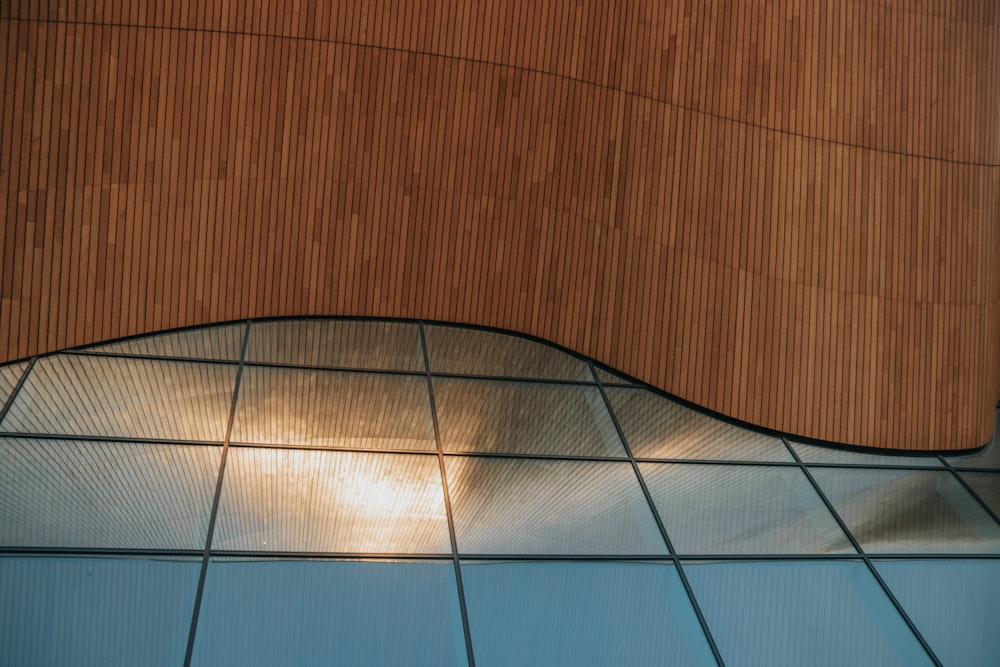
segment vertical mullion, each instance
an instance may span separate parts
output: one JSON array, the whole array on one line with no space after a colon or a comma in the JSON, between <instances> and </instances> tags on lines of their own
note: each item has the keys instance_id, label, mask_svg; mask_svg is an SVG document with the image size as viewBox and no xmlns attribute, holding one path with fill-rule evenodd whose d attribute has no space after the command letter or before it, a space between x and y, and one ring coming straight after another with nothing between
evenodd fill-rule
<instances>
[{"instance_id":1,"label":"vertical mullion","mask_svg":"<svg viewBox=\"0 0 1000 667\"><path fill-rule=\"evenodd\" d=\"M424 331L423 321L418 321L418 332L425 369L425 373L432 419L435 435L436 447L445 503L454 568L468 662L470 667L475 667L475 663L463 583L455 529L442 443L440 432L430 366Z\"/></svg>"},{"instance_id":2,"label":"vertical mullion","mask_svg":"<svg viewBox=\"0 0 1000 667\"><path fill-rule=\"evenodd\" d=\"M605 405L611 417L617 433L621 441L654 519L662 537L669 551L670 556L712 652L719 666L724 667L725 663L718 648L684 571L675 549L669 537L633 454L606 393L602 381L595 371L592 361L588 359L587 364L600 392Z\"/></svg>"},{"instance_id":3,"label":"vertical mullion","mask_svg":"<svg viewBox=\"0 0 1000 667\"><path fill-rule=\"evenodd\" d=\"M185 667L190 667L199 615L210 556L213 536L220 501L225 469L235 415L238 403L251 326L251 321L247 320L245 328L239 365L237 371L229 417L223 445L217 480L203 554L201 567L184 661Z\"/></svg>"},{"instance_id":4,"label":"vertical mullion","mask_svg":"<svg viewBox=\"0 0 1000 667\"><path fill-rule=\"evenodd\" d=\"M789 451L826 507L855 548L868 569L934 664L938 667L942 667L942 664L895 596L855 537L813 477L807 467L784 436L780 438Z\"/></svg>"}]
</instances>

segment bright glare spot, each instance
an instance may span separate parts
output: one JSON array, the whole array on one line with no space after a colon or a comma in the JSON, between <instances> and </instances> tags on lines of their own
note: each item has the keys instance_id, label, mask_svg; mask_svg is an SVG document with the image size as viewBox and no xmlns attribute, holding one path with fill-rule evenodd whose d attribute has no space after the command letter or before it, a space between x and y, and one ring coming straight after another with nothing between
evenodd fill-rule
<instances>
[{"instance_id":1,"label":"bright glare spot","mask_svg":"<svg viewBox=\"0 0 1000 667\"><path fill-rule=\"evenodd\" d=\"M263 478L255 487L260 495L254 505L267 509L259 521L274 527L263 529L259 535L280 550L285 542L269 531L305 540L312 546L323 544L323 550L351 552L389 552L436 551L448 546L435 540L446 534L446 514L438 464L435 457L329 451L276 450L254 450L252 477Z\"/></svg>"},{"instance_id":2,"label":"bright glare spot","mask_svg":"<svg viewBox=\"0 0 1000 667\"><path fill-rule=\"evenodd\" d=\"M368 469L353 477L340 478L336 493L338 502L353 513L360 514L371 517L383 517L393 515L411 515L421 509L428 508L428 500L426 490L419 487L428 485L410 483L403 480L375 477L376 471Z\"/></svg>"}]
</instances>

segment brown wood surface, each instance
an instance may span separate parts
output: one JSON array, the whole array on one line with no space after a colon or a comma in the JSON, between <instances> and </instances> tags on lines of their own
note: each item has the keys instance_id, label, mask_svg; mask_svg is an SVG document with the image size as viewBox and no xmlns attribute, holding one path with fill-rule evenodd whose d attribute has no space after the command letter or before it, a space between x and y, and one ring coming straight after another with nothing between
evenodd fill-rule
<instances>
[{"instance_id":1,"label":"brown wood surface","mask_svg":"<svg viewBox=\"0 0 1000 667\"><path fill-rule=\"evenodd\" d=\"M710 409L763 426L830 441L889 448L964 449L989 440L1000 381L1000 8L996 0L759 0L505 1L184 2L14 2L0 6L0 360L145 332L248 317L317 314L415 317L497 326L555 341Z\"/></svg>"}]
</instances>

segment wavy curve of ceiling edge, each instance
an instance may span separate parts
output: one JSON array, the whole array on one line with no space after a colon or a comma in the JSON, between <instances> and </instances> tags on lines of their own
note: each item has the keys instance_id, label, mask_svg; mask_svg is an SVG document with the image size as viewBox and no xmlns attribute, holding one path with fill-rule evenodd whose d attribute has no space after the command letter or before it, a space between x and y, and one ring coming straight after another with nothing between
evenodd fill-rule
<instances>
[{"instance_id":1,"label":"wavy curve of ceiling edge","mask_svg":"<svg viewBox=\"0 0 1000 667\"><path fill-rule=\"evenodd\" d=\"M100 397L106 385L131 387L134 410L144 411L158 405L177 405L177 397L167 400L150 386L141 386L142 371L128 365L148 363L164 365L153 375L167 379L170 387L188 386L186 391L195 397L220 399L215 419L217 432L225 415L223 394L205 388L204 370L230 375L245 365L249 375L287 370L418 380L425 375L445 383L465 379L572 390L582 386L592 393L642 392L644 430L639 455L670 459L707 458L698 448L717 447L713 458L753 460L764 449L795 440L794 446L828 450L830 460L907 461L907 457L879 450L801 438L742 423L667 394L605 366L549 342L511 332L458 324L396 319L354 318L271 318L200 326L125 338L0 366L0 409L17 389L33 394L27 406L23 396L6 408L0 431L6 431L19 414L26 419L14 428L33 433L190 441L219 440L221 433L204 431L204 405L182 402L184 410L172 413L177 421L196 425L189 428L179 424L160 432L156 426L170 423L169 414L146 422L133 414L117 425L107 423L107 410L100 401L80 404L61 397ZM266 433L254 431L247 441L237 427L233 440L308 447L314 439L326 446L381 450L386 448L362 433L318 435L280 421L288 406L287 397L271 395L258 399L268 412ZM534 451L511 450L505 453L595 456L608 454L603 448L551 442ZM519 424L509 415L504 429L552 436L551 425L541 430L539 414L535 424ZM427 449L429 435L422 438L403 438L387 449ZM270 392L287 390L309 403L322 397L302 394L303 388L280 384ZM371 386L341 386L337 392L372 391ZM557 417L567 404L557 401L552 414ZM914 452L910 459L917 461L933 452ZM112 366L111 375L102 380L105 366ZM32 375L20 380L30 363ZM563 427L560 438L574 432ZM122 404L120 398L109 401L113 406ZM285 407L273 413L272 404Z\"/></svg>"}]
</instances>

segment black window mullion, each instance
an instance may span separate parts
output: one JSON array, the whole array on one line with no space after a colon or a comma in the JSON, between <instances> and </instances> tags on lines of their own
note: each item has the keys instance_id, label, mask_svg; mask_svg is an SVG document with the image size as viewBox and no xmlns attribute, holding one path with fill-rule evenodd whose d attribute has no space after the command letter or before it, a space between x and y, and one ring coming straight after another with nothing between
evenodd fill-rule
<instances>
[{"instance_id":1,"label":"black window mullion","mask_svg":"<svg viewBox=\"0 0 1000 667\"><path fill-rule=\"evenodd\" d=\"M3 422L8 412L15 401L22 387L25 383L29 375L33 369L38 357L31 358L27 366L22 372L21 376L7 399L6 403L0 406L0 425Z\"/></svg>"},{"instance_id":2,"label":"black window mullion","mask_svg":"<svg viewBox=\"0 0 1000 667\"><path fill-rule=\"evenodd\" d=\"M418 323L418 334L423 357L429 401L435 436L437 454L445 504L454 569L468 663L470 667L475 667L475 663L469 622L456 535L445 463L444 454L437 413L431 370L427 348L423 322Z\"/></svg>"},{"instance_id":3,"label":"black window mullion","mask_svg":"<svg viewBox=\"0 0 1000 667\"><path fill-rule=\"evenodd\" d=\"M251 327L251 322L247 320L244 335L240 360L236 376L227 427L223 444L217 481L203 553L201 567L184 661L185 667L190 667L204 589L205 582L211 554L211 546L220 502L229 445L236 413L247 352Z\"/></svg>"},{"instance_id":4,"label":"black window mullion","mask_svg":"<svg viewBox=\"0 0 1000 667\"><path fill-rule=\"evenodd\" d=\"M587 363L592 375L595 379L606 408L609 412L618 435L625 450L660 533L668 549L672 561L713 654L719 666L724 667L724 661L695 596L676 551L670 539L634 456L601 381L594 369L592 362L588 359Z\"/></svg>"},{"instance_id":5,"label":"black window mullion","mask_svg":"<svg viewBox=\"0 0 1000 667\"><path fill-rule=\"evenodd\" d=\"M942 667L942 664L938 658L881 575L835 508L786 438L782 436L781 440L786 446L826 507L850 541L872 575L934 664L938 667Z\"/></svg>"}]
</instances>

